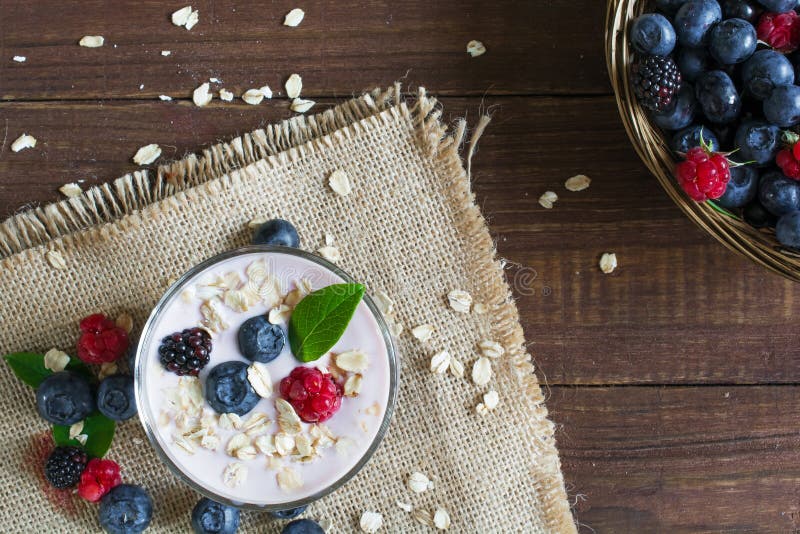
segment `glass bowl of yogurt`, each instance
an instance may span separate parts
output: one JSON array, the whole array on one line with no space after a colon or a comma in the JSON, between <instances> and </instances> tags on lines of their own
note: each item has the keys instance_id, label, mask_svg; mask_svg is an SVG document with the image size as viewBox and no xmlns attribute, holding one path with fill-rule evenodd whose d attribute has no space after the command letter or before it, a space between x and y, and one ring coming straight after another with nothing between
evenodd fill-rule
<instances>
[{"instance_id":1,"label":"glass bowl of yogurt","mask_svg":"<svg viewBox=\"0 0 800 534\"><path fill-rule=\"evenodd\" d=\"M366 464L387 432L397 398L399 369L396 351L388 327L374 302L365 293L337 342L319 358L305 363L294 356L287 332L294 308L309 294L335 284L353 284L357 281L333 264L317 256L295 248L253 245L223 253L199 264L176 281L156 305L144 327L137 350L134 368L136 399L143 428L159 457L181 481L214 501L242 508L272 511L292 509L313 502L342 486ZM341 401L337 411L324 422L301 419L289 398L282 396L281 382L300 366L318 370L325 379L335 383ZM246 369L246 381L258 396L253 406L240 414L212 408L207 399L206 382L213 368L227 362L242 362L225 365ZM245 322L255 317L279 328L288 337L269 362L254 362L243 354L238 332ZM188 369L184 360L183 377L165 363L163 345L183 342L209 348L207 362L201 369Z\"/></svg>"}]
</instances>

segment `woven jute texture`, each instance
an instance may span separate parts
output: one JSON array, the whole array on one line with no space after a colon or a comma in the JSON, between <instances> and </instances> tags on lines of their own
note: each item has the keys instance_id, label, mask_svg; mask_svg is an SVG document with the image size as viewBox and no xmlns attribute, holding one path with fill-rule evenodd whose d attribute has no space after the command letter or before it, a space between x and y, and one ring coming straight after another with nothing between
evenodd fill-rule
<instances>
[{"instance_id":1,"label":"woven jute texture","mask_svg":"<svg viewBox=\"0 0 800 534\"><path fill-rule=\"evenodd\" d=\"M399 402L388 436L367 466L343 488L311 506L307 516L330 521L336 532L355 532L363 510L382 512L385 532L430 532L395 504L398 499L430 512L440 506L451 513L453 533L574 532L551 424L524 340L515 306L484 221L475 203L457 149L466 129L463 120L449 133L441 122L439 104L421 89L415 98L404 102L397 87L370 93L314 116L299 117L255 131L153 171L133 174L69 200L18 215L0 226L0 352L43 351L55 346L74 354L78 320L92 311L132 314L139 328L171 280L205 258L249 242L247 222L256 217L283 217L296 223L306 249L315 250L329 233L343 254L340 264L373 293L381 290L395 300L394 320L407 327L397 340L402 366ZM0 365L0 431L4 437L0 467L0 529L7 532L98 532L97 507L74 497L59 505L42 493L40 449L48 427L36 414L33 391L17 380L6 365ZM125 480L146 486L156 507L151 532L186 532L196 495L159 463L136 418L120 425L108 456L122 463ZM505 356L493 362L494 378L487 389L474 386L469 377L481 339L494 339L506 347ZM428 368L432 353L445 349L466 363L466 378L432 374ZM460 314L447 307L447 292L462 288L487 307L486 313ZM245 512L241 531L278 532L283 525L264 514ZM337 168L348 172L355 187L348 197L337 196L327 185L328 175ZM409 473L423 471L435 481L435 488L417 496L406 488ZM476 415L475 406L489 387L498 390L501 405L487 416ZM410 336L409 328L424 323L436 325L435 337L425 345ZM48 251L60 251L67 268L57 270L47 260Z\"/></svg>"}]
</instances>

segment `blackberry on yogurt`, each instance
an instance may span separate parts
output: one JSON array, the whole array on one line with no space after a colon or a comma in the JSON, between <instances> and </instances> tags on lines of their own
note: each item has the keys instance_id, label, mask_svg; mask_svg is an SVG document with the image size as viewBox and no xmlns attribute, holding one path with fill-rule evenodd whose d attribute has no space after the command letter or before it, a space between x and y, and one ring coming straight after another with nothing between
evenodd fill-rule
<instances>
[{"instance_id":1,"label":"blackberry on yogurt","mask_svg":"<svg viewBox=\"0 0 800 534\"><path fill-rule=\"evenodd\" d=\"M212 348L211 338L208 332L200 328L195 327L176 332L163 338L159 348L160 361L167 370L175 373L180 376L186 375L197 376L199 372L209 361Z\"/></svg>"}]
</instances>

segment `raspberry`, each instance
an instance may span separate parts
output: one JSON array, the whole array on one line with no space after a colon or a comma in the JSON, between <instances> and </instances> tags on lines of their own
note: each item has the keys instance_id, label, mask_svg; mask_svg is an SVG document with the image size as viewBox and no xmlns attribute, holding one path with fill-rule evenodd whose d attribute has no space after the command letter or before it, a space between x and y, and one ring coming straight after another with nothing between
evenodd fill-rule
<instances>
[{"instance_id":1,"label":"raspberry","mask_svg":"<svg viewBox=\"0 0 800 534\"><path fill-rule=\"evenodd\" d=\"M333 380L332 376L327 373L322 373L319 369L300 366L293 369L291 373L280 381L280 395L293 406L301 419L306 422L311 423L323 422L331 418L341 406L343 391L342 386Z\"/></svg>"},{"instance_id":2,"label":"raspberry","mask_svg":"<svg viewBox=\"0 0 800 534\"><path fill-rule=\"evenodd\" d=\"M702 202L706 200L719 198L724 193L730 178L730 165L725 154L711 151L704 142L703 146L690 149L686 154L686 160L676 165L676 176L677 180L686 193L695 201Z\"/></svg>"},{"instance_id":3,"label":"raspberry","mask_svg":"<svg viewBox=\"0 0 800 534\"><path fill-rule=\"evenodd\" d=\"M160 361L166 369L179 375L188 375L197 376L200 370L209 362L212 345L209 333L200 328L192 328L171 334L163 338L159 349Z\"/></svg>"},{"instance_id":4,"label":"raspberry","mask_svg":"<svg viewBox=\"0 0 800 534\"><path fill-rule=\"evenodd\" d=\"M120 468L118 464L110 460L93 458L89 461L80 478L77 490L79 495L83 498L91 502L97 502L113 488L121 483Z\"/></svg>"},{"instance_id":5,"label":"raspberry","mask_svg":"<svg viewBox=\"0 0 800 534\"><path fill-rule=\"evenodd\" d=\"M776 163L781 169L784 175L795 180L800 180L800 142L795 142L794 144L778 152L775 159Z\"/></svg>"},{"instance_id":6,"label":"raspberry","mask_svg":"<svg viewBox=\"0 0 800 534\"><path fill-rule=\"evenodd\" d=\"M61 446L55 448L48 457L45 467L45 476L49 483L57 488L67 488L77 484L87 464L87 457L86 453L77 447L67 446Z\"/></svg>"},{"instance_id":7,"label":"raspberry","mask_svg":"<svg viewBox=\"0 0 800 534\"><path fill-rule=\"evenodd\" d=\"M792 10L785 13L764 13L759 20L757 28L757 35L758 39L765 42L778 51L785 54L793 51L800 47L800 15L796 12Z\"/></svg>"},{"instance_id":8,"label":"raspberry","mask_svg":"<svg viewBox=\"0 0 800 534\"><path fill-rule=\"evenodd\" d=\"M653 111L663 111L669 106L681 86L681 75L676 64L672 58L660 56L647 56L633 64L631 71L631 82L635 95L643 107Z\"/></svg>"},{"instance_id":9,"label":"raspberry","mask_svg":"<svg viewBox=\"0 0 800 534\"><path fill-rule=\"evenodd\" d=\"M80 359L86 363L97 364L114 361L126 352L130 343L126 332L103 314L93 314L81 320L80 325L81 335L78 341L77 354Z\"/></svg>"}]
</instances>

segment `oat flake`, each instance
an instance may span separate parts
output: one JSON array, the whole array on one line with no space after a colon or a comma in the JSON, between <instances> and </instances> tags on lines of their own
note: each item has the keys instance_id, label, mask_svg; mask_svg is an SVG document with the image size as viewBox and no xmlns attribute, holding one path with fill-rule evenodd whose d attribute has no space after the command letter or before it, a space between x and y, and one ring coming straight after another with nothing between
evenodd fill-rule
<instances>
[{"instance_id":1,"label":"oat flake","mask_svg":"<svg viewBox=\"0 0 800 534\"><path fill-rule=\"evenodd\" d=\"M74 198L80 196L82 193L82 189L78 184L74 183L67 183L59 188L59 191L65 196L69 198Z\"/></svg>"},{"instance_id":2,"label":"oat flake","mask_svg":"<svg viewBox=\"0 0 800 534\"><path fill-rule=\"evenodd\" d=\"M294 73L289 76L285 83L285 88L287 97L291 99L297 99L301 93L302 87L302 79L299 74Z\"/></svg>"},{"instance_id":3,"label":"oat flake","mask_svg":"<svg viewBox=\"0 0 800 534\"><path fill-rule=\"evenodd\" d=\"M553 208L554 203L558 200L558 196L555 192L551 191L547 191L541 195L539 199L539 204L543 207L547 209Z\"/></svg>"},{"instance_id":4,"label":"oat flake","mask_svg":"<svg viewBox=\"0 0 800 534\"><path fill-rule=\"evenodd\" d=\"M61 253L55 250L51 250L46 253L46 258L49 264L53 267L59 270L63 270L67 268L66 262Z\"/></svg>"},{"instance_id":5,"label":"oat flake","mask_svg":"<svg viewBox=\"0 0 800 534\"><path fill-rule=\"evenodd\" d=\"M13 61L21 63L25 62L27 60L26 56L22 56L17 55L13 56Z\"/></svg>"},{"instance_id":6,"label":"oat flake","mask_svg":"<svg viewBox=\"0 0 800 534\"><path fill-rule=\"evenodd\" d=\"M421 509L415 509L411 514L413 519L419 523L423 525L432 527L434 526L433 521L432 515L427 510Z\"/></svg>"},{"instance_id":7,"label":"oat flake","mask_svg":"<svg viewBox=\"0 0 800 534\"><path fill-rule=\"evenodd\" d=\"M225 467L223 474L223 481L225 485L232 488L240 485L246 481L247 477L247 467L243 464L239 462L234 462Z\"/></svg>"},{"instance_id":8,"label":"oat flake","mask_svg":"<svg viewBox=\"0 0 800 534\"><path fill-rule=\"evenodd\" d=\"M411 329L412 335L418 340L422 342L426 342L430 340L432 336L434 331L434 327L429 324L423 324Z\"/></svg>"},{"instance_id":9,"label":"oat flake","mask_svg":"<svg viewBox=\"0 0 800 534\"><path fill-rule=\"evenodd\" d=\"M472 298L470 294L463 290L455 289L448 294L448 300L451 308L456 311L462 313L469 313L472 302Z\"/></svg>"},{"instance_id":10,"label":"oat flake","mask_svg":"<svg viewBox=\"0 0 800 534\"><path fill-rule=\"evenodd\" d=\"M364 532L370 534L377 532L383 524L383 518L380 513L369 511L365 511L361 516L359 525L363 533Z\"/></svg>"},{"instance_id":11,"label":"oat flake","mask_svg":"<svg viewBox=\"0 0 800 534\"><path fill-rule=\"evenodd\" d=\"M440 530L446 530L450 527L451 523L451 519L447 511L441 508L437 508L434 514L433 518L433 522L435 527Z\"/></svg>"},{"instance_id":12,"label":"oat flake","mask_svg":"<svg viewBox=\"0 0 800 534\"><path fill-rule=\"evenodd\" d=\"M369 358L367 354L359 350L352 350L335 355L335 362L336 366L345 371L354 372L363 372L369 367Z\"/></svg>"},{"instance_id":13,"label":"oat flake","mask_svg":"<svg viewBox=\"0 0 800 534\"><path fill-rule=\"evenodd\" d=\"M264 98L264 94L258 89L249 89L243 94L241 98L247 103L251 105L259 105Z\"/></svg>"},{"instance_id":14,"label":"oat flake","mask_svg":"<svg viewBox=\"0 0 800 534\"><path fill-rule=\"evenodd\" d=\"M283 24L286 26L295 27L299 25L302 21L305 14L303 10L299 8L294 8L286 15Z\"/></svg>"},{"instance_id":15,"label":"oat flake","mask_svg":"<svg viewBox=\"0 0 800 534\"><path fill-rule=\"evenodd\" d=\"M167 95L162 95L164 94L158 96L161 101L172 101L172 97Z\"/></svg>"},{"instance_id":16,"label":"oat flake","mask_svg":"<svg viewBox=\"0 0 800 534\"><path fill-rule=\"evenodd\" d=\"M599 266L602 272L606 274L610 274L616 269L617 265L617 258L615 253L604 253L601 257L599 262Z\"/></svg>"},{"instance_id":17,"label":"oat flake","mask_svg":"<svg viewBox=\"0 0 800 534\"><path fill-rule=\"evenodd\" d=\"M224 88L221 88L219 92L219 96L221 100L228 102L232 101L234 97L234 94L230 91Z\"/></svg>"},{"instance_id":18,"label":"oat flake","mask_svg":"<svg viewBox=\"0 0 800 534\"><path fill-rule=\"evenodd\" d=\"M289 491L297 490L303 486L303 482L299 473L289 467L283 467L276 475L278 486L283 490L288 492Z\"/></svg>"},{"instance_id":19,"label":"oat flake","mask_svg":"<svg viewBox=\"0 0 800 534\"><path fill-rule=\"evenodd\" d=\"M266 365L259 362L253 362L247 370L247 377L248 381L259 396L263 398L268 398L272 393L272 382L270 374Z\"/></svg>"},{"instance_id":20,"label":"oat flake","mask_svg":"<svg viewBox=\"0 0 800 534\"><path fill-rule=\"evenodd\" d=\"M361 374L354 374L348 377L344 385L344 395L350 397L357 397L361 390L362 382L362 378L363 378Z\"/></svg>"},{"instance_id":21,"label":"oat flake","mask_svg":"<svg viewBox=\"0 0 800 534\"><path fill-rule=\"evenodd\" d=\"M315 105L315 101L298 98L295 98L290 105L290 109L295 112L300 113L304 113L311 109Z\"/></svg>"},{"instance_id":22,"label":"oat flake","mask_svg":"<svg viewBox=\"0 0 800 534\"><path fill-rule=\"evenodd\" d=\"M158 144L152 143L139 148L133 158L133 162L139 165L147 165L154 162L161 154L161 150Z\"/></svg>"},{"instance_id":23,"label":"oat flake","mask_svg":"<svg viewBox=\"0 0 800 534\"><path fill-rule=\"evenodd\" d=\"M486 52L486 48L484 44L480 41L476 40L472 40L468 42L466 49L471 57L477 57L482 55Z\"/></svg>"},{"instance_id":24,"label":"oat flake","mask_svg":"<svg viewBox=\"0 0 800 534\"><path fill-rule=\"evenodd\" d=\"M169 50L161 50L160 55L166 57L171 55L171 51Z\"/></svg>"},{"instance_id":25,"label":"oat flake","mask_svg":"<svg viewBox=\"0 0 800 534\"><path fill-rule=\"evenodd\" d=\"M341 254L338 247L332 246L324 246L317 249L317 253L325 259L332 262L337 262L341 260Z\"/></svg>"},{"instance_id":26,"label":"oat flake","mask_svg":"<svg viewBox=\"0 0 800 534\"><path fill-rule=\"evenodd\" d=\"M122 313L116 318L115 322L116 326L122 328L126 333L130 334L133 329L133 319L131 315L127 313Z\"/></svg>"},{"instance_id":27,"label":"oat flake","mask_svg":"<svg viewBox=\"0 0 800 534\"><path fill-rule=\"evenodd\" d=\"M438 374L443 374L447 371L450 366L451 362L451 356L448 351L444 350L437 353L433 355L431 359L430 368L431 372Z\"/></svg>"},{"instance_id":28,"label":"oat flake","mask_svg":"<svg viewBox=\"0 0 800 534\"><path fill-rule=\"evenodd\" d=\"M456 358L452 356L449 369L452 375L457 378L464 378L464 366L462 362Z\"/></svg>"},{"instance_id":29,"label":"oat flake","mask_svg":"<svg viewBox=\"0 0 800 534\"><path fill-rule=\"evenodd\" d=\"M576 175L566 180L564 185L566 189L572 192L576 192L581 191L586 189L590 187L591 180L588 176L580 174L581 175Z\"/></svg>"},{"instance_id":30,"label":"oat flake","mask_svg":"<svg viewBox=\"0 0 800 534\"><path fill-rule=\"evenodd\" d=\"M70 360L69 356L64 352L54 348L52 348L45 353L44 358L44 367L54 372L58 372L63 371Z\"/></svg>"},{"instance_id":31,"label":"oat flake","mask_svg":"<svg viewBox=\"0 0 800 534\"><path fill-rule=\"evenodd\" d=\"M88 439L88 435L86 434L78 434L74 439L79 442L84 447Z\"/></svg>"},{"instance_id":32,"label":"oat flake","mask_svg":"<svg viewBox=\"0 0 800 534\"><path fill-rule=\"evenodd\" d=\"M489 359L485 357L480 357L475 363L472 370L472 380L476 385L483 386L489 383L492 377L492 372L491 363Z\"/></svg>"},{"instance_id":33,"label":"oat flake","mask_svg":"<svg viewBox=\"0 0 800 534\"><path fill-rule=\"evenodd\" d=\"M392 314L394 306L394 302L385 292L381 291L376 291L372 298L381 313L385 315L389 315Z\"/></svg>"},{"instance_id":34,"label":"oat flake","mask_svg":"<svg viewBox=\"0 0 800 534\"><path fill-rule=\"evenodd\" d=\"M278 424L282 431L292 435L300 433L302 429L300 419L292 406L285 400L281 398L276 398L275 404L278 415Z\"/></svg>"},{"instance_id":35,"label":"oat flake","mask_svg":"<svg viewBox=\"0 0 800 534\"><path fill-rule=\"evenodd\" d=\"M11 144L11 150L14 152L19 152L24 149L31 148L35 147L38 141L31 135L23 133Z\"/></svg>"},{"instance_id":36,"label":"oat flake","mask_svg":"<svg viewBox=\"0 0 800 534\"><path fill-rule=\"evenodd\" d=\"M352 192L352 186L348 174L342 170L334 170L329 177L328 182L332 190L341 196L346 196Z\"/></svg>"},{"instance_id":37,"label":"oat flake","mask_svg":"<svg viewBox=\"0 0 800 534\"><path fill-rule=\"evenodd\" d=\"M499 404L499 394L495 390L491 390L483 395L483 403L488 410L494 410Z\"/></svg>"},{"instance_id":38,"label":"oat flake","mask_svg":"<svg viewBox=\"0 0 800 534\"><path fill-rule=\"evenodd\" d=\"M266 99L270 99L274 96L273 95L271 88L267 85L260 87L259 89Z\"/></svg>"},{"instance_id":39,"label":"oat flake","mask_svg":"<svg viewBox=\"0 0 800 534\"><path fill-rule=\"evenodd\" d=\"M406 512L412 512L414 508L411 504L403 502L398 500L399 501L396 501L397 506L402 510Z\"/></svg>"},{"instance_id":40,"label":"oat flake","mask_svg":"<svg viewBox=\"0 0 800 534\"><path fill-rule=\"evenodd\" d=\"M118 373L119 370L117 362L103 362L100 367L98 374L98 379L102 380L107 377Z\"/></svg>"},{"instance_id":41,"label":"oat flake","mask_svg":"<svg viewBox=\"0 0 800 534\"><path fill-rule=\"evenodd\" d=\"M104 42L104 36L85 36L80 39L79 44L80 46L85 47L94 48L103 46Z\"/></svg>"},{"instance_id":42,"label":"oat flake","mask_svg":"<svg viewBox=\"0 0 800 534\"><path fill-rule=\"evenodd\" d=\"M505 353L505 349L498 343L494 341L490 340L483 340L478 343L478 347L479 347L483 356L494 359L498 359Z\"/></svg>"},{"instance_id":43,"label":"oat flake","mask_svg":"<svg viewBox=\"0 0 800 534\"><path fill-rule=\"evenodd\" d=\"M271 309L268 315L268 321L272 324L280 324L288 322L289 318L291 314L291 308L284 304L278 305L278 307Z\"/></svg>"},{"instance_id":44,"label":"oat flake","mask_svg":"<svg viewBox=\"0 0 800 534\"><path fill-rule=\"evenodd\" d=\"M197 87L193 92L193 101L196 106L201 107L205 106L211 102L213 95L209 92L210 86L208 82L206 82Z\"/></svg>"},{"instance_id":45,"label":"oat flake","mask_svg":"<svg viewBox=\"0 0 800 534\"><path fill-rule=\"evenodd\" d=\"M414 472L409 476L408 483L408 487L412 492L417 493L422 493L430 489L432 489L433 485L432 481L424 474L419 472Z\"/></svg>"},{"instance_id":46,"label":"oat flake","mask_svg":"<svg viewBox=\"0 0 800 534\"><path fill-rule=\"evenodd\" d=\"M84 421L80 421L70 426L69 431L69 439L75 439L82 431L84 427Z\"/></svg>"}]
</instances>

